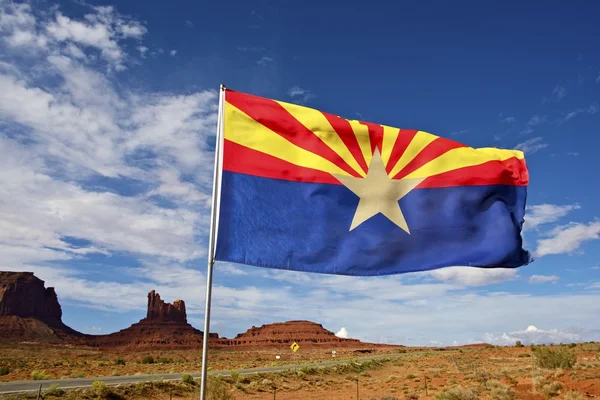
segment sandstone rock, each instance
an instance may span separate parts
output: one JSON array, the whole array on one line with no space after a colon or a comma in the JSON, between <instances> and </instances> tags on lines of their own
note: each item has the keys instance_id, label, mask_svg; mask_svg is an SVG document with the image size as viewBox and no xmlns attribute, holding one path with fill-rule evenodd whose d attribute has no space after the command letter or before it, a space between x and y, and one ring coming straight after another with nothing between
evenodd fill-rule
<instances>
[{"instance_id":1,"label":"sandstone rock","mask_svg":"<svg viewBox=\"0 0 600 400\"><path fill-rule=\"evenodd\" d=\"M55 292L53 288L45 288L44 282L29 272L0 272L0 340L15 341L31 340L45 342L66 342L81 343L84 335L71 329L62 322L62 311Z\"/></svg>"},{"instance_id":2,"label":"sandstone rock","mask_svg":"<svg viewBox=\"0 0 600 400\"><path fill-rule=\"evenodd\" d=\"M62 311L55 292L53 288L45 288L44 282L35 276L30 272L0 272L0 315L5 316L31 317L42 319L56 319L60 320L62 316Z\"/></svg>"},{"instance_id":3,"label":"sandstone rock","mask_svg":"<svg viewBox=\"0 0 600 400\"><path fill-rule=\"evenodd\" d=\"M269 347L274 346L289 345L295 341L302 347L334 344L338 347L355 347L362 343L355 339L347 339L339 338L332 332L326 329L320 324L308 321L288 321L288 322L268 324L257 328L254 326L244 333L239 335L223 344L228 346Z\"/></svg>"},{"instance_id":4,"label":"sandstone rock","mask_svg":"<svg viewBox=\"0 0 600 400\"><path fill-rule=\"evenodd\" d=\"M149 321L168 321L187 324L187 320L185 304L183 300L175 300L173 304L166 303L161 299L159 294L153 290L148 293L148 304L146 320Z\"/></svg>"}]
</instances>

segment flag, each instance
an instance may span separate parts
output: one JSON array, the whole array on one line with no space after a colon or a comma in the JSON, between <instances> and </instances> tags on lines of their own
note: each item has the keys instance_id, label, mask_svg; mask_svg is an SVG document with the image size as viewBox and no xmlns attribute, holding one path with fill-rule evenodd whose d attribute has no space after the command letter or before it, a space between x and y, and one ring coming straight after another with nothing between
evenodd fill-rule
<instances>
[{"instance_id":1,"label":"flag","mask_svg":"<svg viewBox=\"0 0 600 400\"><path fill-rule=\"evenodd\" d=\"M215 260L272 268L330 274L369 276L423 271L450 266L501 267L518 267L530 262L530 254L522 248L521 230L524 218L528 173L523 152L491 148L472 148L458 142L413 129L401 129L361 121L349 120L317 110L226 89L222 115L223 119L221 151Z\"/></svg>"}]
</instances>

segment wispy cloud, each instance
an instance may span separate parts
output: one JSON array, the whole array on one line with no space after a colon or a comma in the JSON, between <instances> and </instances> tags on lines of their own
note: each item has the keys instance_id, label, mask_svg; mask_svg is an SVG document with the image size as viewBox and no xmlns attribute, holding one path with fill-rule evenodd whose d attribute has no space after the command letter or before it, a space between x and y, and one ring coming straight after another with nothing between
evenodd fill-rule
<instances>
[{"instance_id":1,"label":"wispy cloud","mask_svg":"<svg viewBox=\"0 0 600 400\"><path fill-rule=\"evenodd\" d=\"M303 104L316 97L310 90L304 89L296 85L291 88L288 92L289 96Z\"/></svg>"},{"instance_id":2,"label":"wispy cloud","mask_svg":"<svg viewBox=\"0 0 600 400\"><path fill-rule=\"evenodd\" d=\"M570 330L551 329L547 330L540 329L533 325L531 325L523 330L510 332L499 335L487 334L485 337L486 342L498 345L504 345L508 346L513 345L518 341L524 344L544 344L569 342L579 342L583 340L581 333Z\"/></svg>"},{"instance_id":3,"label":"wispy cloud","mask_svg":"<svg viewBox=\"0 0 600 400\"><path fill-rule=\"evenodd\" d=\"M245 46L238 46L237 49L242 52L262 52L266 51L266 48L258 46L253 46L249 47Z\"/></svg>"},{"instance_id":4,"label":"wispy cloud","mask_svg":"<svg viewBox=\"0 0 600 400\"><path fill-rule=\"evenodd\" d=\"M470 131L467 129L461 129L463 130L454 131L449 134L452 136L459 136L467 133Z\"/></svg>"},{"instance_id":5,"label":"wispy cloud","mask_svg":"<svg viewBox=\"0 0 600 400\"><path fill-rule=\"evenodd\" d=\"M527 280L530 284L551 283L555 283L559 281L559 276L553 275L533 275Z\"/></svg>"},{"instance_id":6,"label":"wispy cloud","mask_svg":"<svg viewBox=\"0 0 600 400\"><path fill-rule=\"evenodd\" d=\"M267 56L264 56L255 63L260 66L265 66L272 62L273 60L272 58Z\"/></svg>"},{"instance_id":7,"label":"wispy cloud","mask_svg":"<svg viewBox=\"0 0 600 400\"><path fill-rule=\"evenodd\" d=\"M524 142L520 143L515 146L515 149L520 150L526 153L532 154L537 152L549 146L548 144L543 142L543 137L537 137L528 140Z\"/></svg>"},{"instance_id":8,"label":"wispy cloud","mask_svg":"<svg viewBox=\"0 0 600 400\"><path fill-rule=\"evenodd\" d=\"M450 283L455 283L467 286L481 286L513 280L518 278L517 270L515 269L498 268L490 269L470 267L449 267L447 268L430 271L429 274L439 280Z\"/></svg>"},{"instance_id":9,"label":"wispy cloud","mask_svg":"<svg viewBox=\"0 0 600 400\"><path fill-rule=\"evenodd\" d=\"M537 247L535 253L538 258L546 255L557 254L571 253L579 249L582 244L587 241L596 240L600 239L600 220L588 223L572 223L554 228L548 233L546 238L538 240Z\"/></svg>"},{"instance_id":10,"label":"wispy cloud","mask_svg":"<svg viewBox=\"0 0 600 400\"><path fill-rule=\"evenodd\" d=\"M502 122L507 123L514 123L516 120L516 118L512 116L510 116L505 118L504 119L503 117Z\"/></svg>"},{"instance_id":11,"label":"wispy cloud","mask_svg":"<svg viewBox=\"0 0 600 400\"><path fill-rule=\"evenodd\" d=\"M545 102L557 102L563 99L567 94L567 87L562 84L557 84L549 97L544 97L543 100Z\"/></svg>"},{"instance_id":12,"label":"wispy cloud","mask_svg":"<svg viewBox=\"0 0 600 400\"><path fill-rule=\"evenodd\" d=\"M566 155L573 156L578 156L581 154L578 152L569 152L565 154L568 154Z\"/></svg>"},{"instance_id":13,"label":"wispy cloud","mask_svg":"<svg viewBox=\"0 0 600 400\"><path fill-rule=\"evenodd\" d=\"M192 28L194 25L192 21L188 20L186 20L185 23L188 28Z\"/></svg>"},{"instance_id":14,"label":"wispy cloud","mask_svg":"<svg viewBox=\"0 0 600 400\"><path fill-rule=\"evenodd\" d=\"M578 204L565 205L545 204L540 204L538 205L531 205L527 207L525 217L524 230L529 229L534 229L541 225L555 222L569 213L574 210L581 209Z\"/></svg>"},{"instance_id":15,"label":"wispy cloud","mask_svg":"<svg viewBox=\"0 0 600 400\"><path fill-rule=\"evenodd\" d=\"M600 83L600 72L598 76L596 79L596 83Z\"/></svg>"},{"instance_id":16,"label":"wispy cloud","mask_svg":"<svg viewBox=\"0 0 600 400\"><path fill-rule=\"evenodd\" d=\"M177 54L177 50L171 50L169 54L172 56L175 56Z\"/></svg>"}]
</instances>

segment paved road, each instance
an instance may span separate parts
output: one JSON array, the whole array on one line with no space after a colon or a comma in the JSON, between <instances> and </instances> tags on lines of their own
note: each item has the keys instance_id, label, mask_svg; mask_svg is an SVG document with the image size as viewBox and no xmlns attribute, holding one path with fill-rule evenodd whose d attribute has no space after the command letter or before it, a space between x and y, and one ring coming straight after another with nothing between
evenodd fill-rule
<instances>
[{"instance_id":1,"label":"paved road","mask_svg":"<svg viewBox=\"0 0 600 400\"><path fill-rule=\"evenodd\" d=\"M128 376L117 376L90 378L46 380L42 381L26 381L0 382L0 394L37 391L42 383L42 389L50 387L53 384L59 384L61 389L88 387L92 386L93 381L104 381L107 385L128 384L157 380L161 379L166 380L180 380L183 373L173 373L169 374L138 375ZM398 354L385 354L340 360L334 360L315 363L297 364L295 368L312 367L325 367L348 363L354 360L359 361L363 361L401 356L407 354L415 354L413 353L400 353ZM284 366L268 367L245 369L236 370L239 374L245 374L275 372L284 371L294 368L293 364ZM224 376L229 376L231 371L227 370L221 371L211 371L210 374L220 374ZM201 372L188 373L196 378L201 378Z\"/></svg>"}]
</instances>

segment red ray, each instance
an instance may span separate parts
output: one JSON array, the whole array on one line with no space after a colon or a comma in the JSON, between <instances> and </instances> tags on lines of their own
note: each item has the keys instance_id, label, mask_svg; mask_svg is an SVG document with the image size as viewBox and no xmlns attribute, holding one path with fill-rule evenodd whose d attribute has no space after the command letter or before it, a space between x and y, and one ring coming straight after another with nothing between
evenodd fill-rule
<instances>
[{"instance_id":1,"label":"red ray","mask_svg":"<svg viewBox=\"0 0 600 400\"><path fill-rule=\"evenodd\" d=\"M376 147L381 154L382 150L383 132L383 126L376 124L367 122L359 121L362 124L368 127L369 134L370 138L371 148L371 152L374 153Z\"/></svg>"},{"instance_id":2,"label":"red ray","mask_svg":"<svg viewBox=\"0 0 600 400\"><path fill-rule=\"evenodd\" d=\"M330 161L353 176L358 177L361 176L355 171L344 161L342 157L325 144L321 139L297 120L286 110L280 104L273 100L232 91L226 91L226 101L245 113L252 118L297 146L316 154Z\"/></svg>"},{"instance_id":3,"label":"red ray","mask_svg":"<svg viewBox=\"0 0 600 400\"><path fill-rule=\"evenodd\" d=\"M344 143L365 173L366 171L367 173L368 167L364 158L355 134L349 122L345 119L328 113L322 112Z\"/></svg>"},{"instance_id":4,"label":"red ray","mask_svg":"<svg viewBox=\"0 0 600 400\"><path fill-rule=\"evenodd\" d=\"M479 165L461 168L451 171L429 177L416 187L417 189L432 188L438 188L460 186L508 185L521 186L526 186L529 182L529 177L527 168L524 160L515 157L502 161L490 161Z\"/></svg>"},{"instance_id":5,"label":"red ray","mask_svg":"<svg viewBox=\"0 0 600 400\"><path fill-rule=\"evenodd\" d=\"M406 149L417 133L417 130L407 130L401 129L399 134L396 139L390 157L386 166L386 170L388 174L389 174L396 164Z\"/></svg>"},{"instance_id":6,"label":"red ray","mask_svg":"<svg viewBox=\"0 0 600 400\"><path fill-rule=\"evenodd\" d=\"M462 147L467 147L467 145L444 138L438 137L430 143L405 166L393 179L401 179L425 164L452 149Z\"/></svg>"},{"instance_id":7,"label":"red ray","mask_svg":"<svg viewBox=\"0 0 600 400\"><path fill-rule=\"evenodd\" d=\"M300 167L288 162L269 155L243 146L228 140L224 140L223 163L223 170L268 178L272 178L300 182L306 182L323 183L340 185L341 183L330 174L322 171L308 168Z\"/></svg>"}]
</instances>

